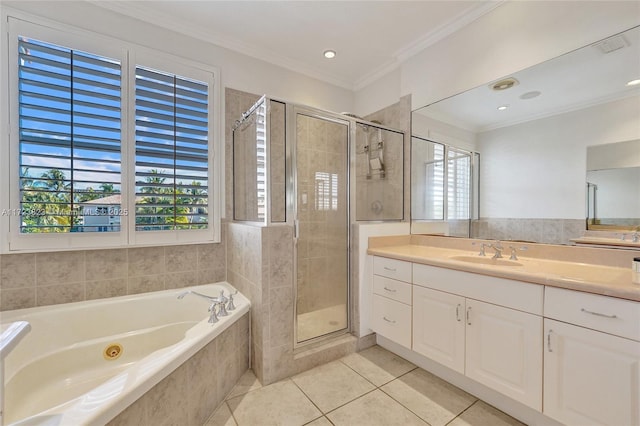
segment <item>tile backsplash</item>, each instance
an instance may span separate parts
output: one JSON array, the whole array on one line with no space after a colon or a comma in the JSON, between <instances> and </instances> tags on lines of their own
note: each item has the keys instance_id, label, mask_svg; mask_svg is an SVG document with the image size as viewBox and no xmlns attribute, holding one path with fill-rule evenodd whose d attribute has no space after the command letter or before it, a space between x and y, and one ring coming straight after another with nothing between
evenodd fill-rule
<instances>
[{"instance_id":1,"label":"tile backsplash","mask_svg":"<svg viewBox=\"0 0 640 426\"><path fill-rule=\"evenodd\" d=\"M223 236L222 243L197 244L157 247L129 248L0 255L0 311L127 295L222 281L226 279L226 252Z\"/></svg>"}]
</instances>

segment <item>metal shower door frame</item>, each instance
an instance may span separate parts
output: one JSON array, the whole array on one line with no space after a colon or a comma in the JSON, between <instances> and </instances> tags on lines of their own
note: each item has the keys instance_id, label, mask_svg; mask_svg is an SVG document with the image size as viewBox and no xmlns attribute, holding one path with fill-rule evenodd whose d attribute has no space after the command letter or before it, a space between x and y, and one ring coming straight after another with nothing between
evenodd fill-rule
<instances>
[{"instance_id":1,"label":"metal shower door frame","mask_svg":"<svg viewBox=\"0 0 640 426\"><path fill-rule=\"evenodd\" d=\"M286 138L289 142L287 148L287 222L293 226L294 241L293 260L293 278L294 282L293 295L293 350L349 333L352 326L352 311L351 307L352 293L351 229L354 216L352 211L355 179L353 178L354 144L351 143L353 139L355 130L354 120L339 114L301 105L286 103ZM297 120L298 114L347 126L347 163L347 180L346 187L349 195L346 197L347 207L346 247L347 251L347 291L346 310L347 323L345 328L301 342L298 341L298 314L297 309L298 285L298 254L299 222L298 200L297 193L298 189L297 136Z\"/></svg>"}]
</instances>

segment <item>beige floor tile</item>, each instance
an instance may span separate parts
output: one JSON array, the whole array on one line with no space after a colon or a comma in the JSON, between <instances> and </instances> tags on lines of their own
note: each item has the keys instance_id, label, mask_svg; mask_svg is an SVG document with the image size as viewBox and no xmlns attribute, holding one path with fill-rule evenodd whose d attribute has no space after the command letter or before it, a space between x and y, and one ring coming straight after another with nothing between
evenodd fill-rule
<instances>
[{"instance_id":1,"label":"beige floor tile","mask_svg":"<svg viewBox=\"0 0 640 426\"><path fill-rule=\"evenodd\" d=\"M255 375L252 370L247 370L241 377L233 388L229 394L226 399L230 399L237 396L244 394L262 387L262 385Z\"/></svg>"},{"instance_id":2,"label":"beige floor tile","mask_svg":"<svg viewBox=\"0 0 640 426\"><path fill-rule=\"evenodd\" d=\"M304 426L333 426L331 422L325 417L323 416L311 422Z\"/></svg>"},{"instance_id":3,"label":"beige floor tile","mask_svg":"<svg viewBox=\"0 0 640 426\"><path fill-rule=\"evenodd\" d=\"M409 426L414 425L425 426L427 424L414 414L387 395L378 389L339 408L332 412L326 415L332 423L337 426Z\"/></svg>"},{"instance_id":4,"label":"beige floor tile","mask_svg":"<svg viewBox=\"0 0 640 426\"><path fill-rule=\"evenodd\" d=\"M416 368L413 364L379 346L375 346L357 353L351 354L341 359L341 361L370 381L377 386L381 386L386 383Z\"/></svg>"},{"instance_id":5,"label":"beige floor tile","mask_svg":"<svg viewBox=\"0 0 640 426\"><path fill-rule=\"evenodd\" d=\"M384 392L416 414L432 426L444 426L476 401L475 397L448 383L428 372L418 368L388 383L381 388Z\"/></svg>"},{"instance_id":6,"label":"beige floor tile","mask_svg":"<svg viewBox=\"0 0 640 426\"><path fill-rule=\"evenodd\" d=\"M451 426L527 426L522 423L482 401L478 401L471 407L450 423L448 424Z\"/></svg>"},{"instance_id":7,"label":"beige floor tile","mask_svg":"<svg viewBox=\"0 0 640 426\"><path fill-rule=\"evenodd\" d=\"M228 406L224 401L216 410L207 421L204 426L238 426L234 419Z\"/></svg>"},{"instance_id":8,"label":"beige floor tile","mask_svg":"<svg viewBox=\"0 0 640 426\"><path fill-rule=\"evenodd\" d=\"M309 422L323 415L291 380L285 380L227 400L229 406L239 426L252 426L287 425L298 426Z\"/></svg>"},{"instance_id":9,"label":"beige floor tile","mask_svg":"<svg viewBox=\"0 0 640 426\"><path fill-rule=\"evenodd\" d=\"M375 386L341 362L335 361L317 367L293 377L292 379L321 411L326 413L375 389Z\"/></svg>"}]
</instances>

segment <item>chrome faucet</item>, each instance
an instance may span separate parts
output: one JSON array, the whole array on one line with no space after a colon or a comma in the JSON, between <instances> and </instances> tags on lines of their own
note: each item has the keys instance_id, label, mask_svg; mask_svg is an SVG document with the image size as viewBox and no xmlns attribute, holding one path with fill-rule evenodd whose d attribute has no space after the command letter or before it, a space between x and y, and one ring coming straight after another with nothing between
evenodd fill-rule
<instances>
[{"instance_id":1,"label":"chrome faucet","mask_svg":"<svg viewBox=\"0 0 640 426\"><path fill-rule=\"evenodd\" d=\"M203 298L212 303L216 303L221 301L218 298L206 295L203 294L192 290L188 290L179 294L177 297L179 299L183 299L186 295L190 294Z\"/></svg>"},{"instance_id":2,"label":"chrome faucet","mask_svg":"<svg viewBox=\"0 0 640 426\"><path fill-rule=\"evenodd\" d=\"M634 232L632 235L632 242L636 243L639 242L640 242L640 234L638 232Z\"/></svg>"},{"instance_id":3,"label":"chrome faucet","mask_svg":"<svg viewBox=\"0 0 640 426\"><path fill-rule=\"evenodd\" d=\"M500 241L496 241L496 243L489 244L488 247L494 249L495 253L492 257L492 259L498 259L503 257L502 255L503 247Z\"/></svg>"},{"instance_id":4,"label":"chrome faucet","mask_svg":"<svg viewBox=\"0 0 640 426\"><path fill-rule=\"evenodd\" d=\"M188 290L179 294L177 297L179 299L183 299L186 295L191 294L203 298L209 302L210 304L208 311L210 315L208 322L213 324L219 321L218 316L224 316L228 315L227 310L226 312L225 304L228 300L224 295L224 291L221 291L220 298L209 296L192 290ZM218 307L218 312L216 312L216 307Z\"/></svg>"}]
</instances>

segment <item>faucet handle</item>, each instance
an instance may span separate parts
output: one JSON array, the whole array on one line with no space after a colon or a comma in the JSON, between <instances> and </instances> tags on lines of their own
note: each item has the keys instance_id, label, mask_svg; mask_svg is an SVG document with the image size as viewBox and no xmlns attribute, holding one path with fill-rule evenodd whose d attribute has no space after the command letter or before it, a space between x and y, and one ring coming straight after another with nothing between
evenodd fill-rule
<instances>
[{"instance_id":1,"label":"faucet handle","mask_svg":"<svg viewBox=\"0 0 640 426\"><path fill-rule=\"evenodd\" d=\"M208 310L210 312L210 316L208 322L212 324L215 323L216 323L219 321L218 317L216 313L216 305L220 302L213 302L210 306Z\"/></svg>"},{"instance_id":2,"label":"faucet handle","mask_svg":"<svg viewBox=\"0 0 640 426\"><path fill-rule=\"evenodd\" d=\"M476 242L472 242L473 247L474 246L478 244L480 244L480 250L478 254L478 256L486 256L485 249L488 244L483 242L481 243Z\"/></svg>"},{"instance_id":3,"label":"faucet handle","mask_svg":"<svg viewBox=\"0 0 640 426\"><path fill-rule=\"evenodd\" d=\"M225 303L229 300L228 299L224 294L224 290L221 290L220 293L219 300L221 303Z\"/></svg>"},{"instance_id":4,"label":"faucet handle","mask_svg":"<svg viewBox=\"0 0 640 426\"><path fill-rule=\"evenodd\" d=\"M229 296L229 300L226 308L228 311L232 311L236 309L233 298L234 294L238 294L236 289L236 293L230 294Z\"/></svg>"}]
</instances>

